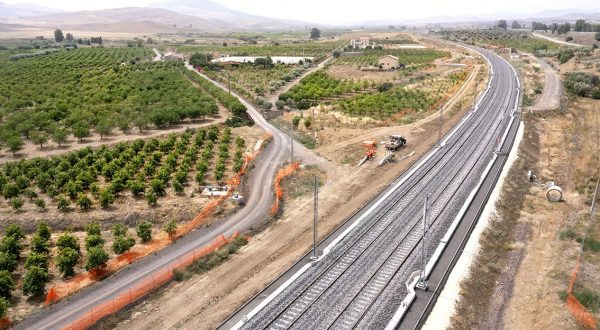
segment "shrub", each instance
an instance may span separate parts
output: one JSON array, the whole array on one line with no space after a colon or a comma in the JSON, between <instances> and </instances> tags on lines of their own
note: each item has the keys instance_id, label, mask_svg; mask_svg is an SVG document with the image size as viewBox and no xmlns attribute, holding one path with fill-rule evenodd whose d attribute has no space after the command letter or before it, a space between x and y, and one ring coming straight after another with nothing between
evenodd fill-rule
<instances>
[{"instance_id":1,"label":"shrub","mask_svg":"<svg viewBox=\"0 0 600 330\"><path fill-rule=\"evenodd\" d=\"M31 243L31 247L32 251L39 253L48 253L50 249L49 248L49 244L47 239L45 239L41 236L39 234L35 234L32 238Z\"/></svg>"},{"instance_id":2,"label":"shrub","mask_svg":"<svg viewBox=\"0 0 600 330\"><path fill-rule=\"evenodd\" d=\"M36 234L43 238L43 239L47 241L48 240L51 238L51 231L49 227L46 223L42 221L42 222L39 223L36 230Z\"/></svg>"},{"instance_id":3,"label":"shrub","mask_svg":"<svg viewBox=\"0 0 600 330\"><path fill-rule=\"evenodd\" d=\"M5 270L12 273L14 271L15 271L18 265L17 258L13 255L9 253L2 251L0 251L0 270Z\"/></svg>"},{"instance_id":4,"label":"shrub","mask_svg":"<svg viewBox=\"0 0 600 330\"><path fill-rule=\"evenodd\" d=\"M153 206L157 204L157 197L154 191L150 190L145 193L146 200L148 204L149 205Z\"/></svg>"},{"instance_id":5,"label":"shrub","mask_svg":"<svg viewBox=\"0 0 600 330\"><path fill-rule=\"evenodd\" d=\"M83 212L84 211L89 210L92 205L92 201L88 196L84 194L80 194L78 198L77 199L77 204Z\"/></svg>"},{"instance_id":6,"label":"shrub","mask_svg":"<svg viewBox=\"0 0 600 330\"><path fill-rule=\"evenodd\" d=\"M10 271L4 270L0 270L0 297L8 299L11 295L11 293L14 289L15 285L13 278Z\"/></svg>"},{"instance_id":7,"label":"shrub","mask_svg":"<svg viewBox=\"0 0 600 330\"><path fill-rule=\"evenodd\" d=\"M114 237L125 236L127 233L127 227L126 227L122 224L115 224L112 228L112 232Z\"/></svg>"},{"instance_id":8,"label":"shrub","mask_svg":"<svg viewBox=\"0 0 600 330\"><path fill-rule=\"evenodd\" d=\"M69 232L65 232L60 236L58 238L56 244L59 249L59 250L70 249L74 250L79 253L80 252L80 248L79 243L77 239L74 235Z\"/></svg>"},{"instance_id":9,"label":"shrub","mask_svg":"<svg viewBox=\"0 0 600 330\"><path fill-rule=\"evenodd\" d=\"M60 250L57 256L56 260L58 268L62 272L65 277L68 277L74 275L74 267L79 261L80 256L77 250L69 247L65 247Z\"/></svg>"},{"instance_id":10,"label":"shrub","mask_svg":"<svg viewBox=\"0 0 600 330\"><path fill-rule=\"evenodd\" d=\"M0 250L9 254L10 254L16 258L18 258L22 249L22 244L21 246L20 240L16 239L14 236L7 236L3 238L0 248Z\"/></svg>"},{"instance_id":11,"label":"shrub","mask_svg":"<svg viewBox=\"0 0 600 330\"><path fill-rule=\"evenodd\" d=\"M85 266L86 270L89 270L96 267L101 266L102 266L108 261L109 257L107 253L105 251L101 246L94 246L88 249L88 258L87 262Z\"/></svg>"},{"instance_id":12,"label":"shrub","mask_svg":"<svg viewBox=\"0 0 600 330\"><path fill-rule=\"evenodd\" d=\"M29 269L34 266L36 266L42 268L46 270L48 269L49 258L47 254L45 253L30 252L25 262L25 269Z\"/></svg>"},{"instance_id":13,"label":"shrub","mask_svg":"<svg viewBox=\"0 0 600 330\"><path fill-rule=\"evenodd\" d=\"M114 241L112 246L113 250L116 254L122 254L126 252L130 249L135 245L135 241L133 238L129 237L121 236L117 236Z\"/></svg>"},{"instance_id":14,"label":"shrub","mask_svg":"<svg viewBox=\"0 0 600 330\"><path fill-rule=\"evenodd\" d=\"M144 242L150 241L152 237L152 225L150 222L146 221L141 221L136 227L136 232L139 238Z\"/></svg>"},{"instance_id":15,"label":"shrub","mask_svg":"<svg viewBox=\"0 0 600 330\"><path fill-rule=\"evenodd\" d=\"M177 228L177 221L174 219L172 219L172 220L165 224L164 228L165 232L169 235L170 238L173 238L176 232Z\"/></svg>"},{"instance_id":16,"label":"shrub","mask_svg":"<svg viewBox=\"0 0 600 330\"><path fill-rule=\"evenodd\" d=\"M57 208L60 210L67 210L70 204L69 200L62 195L58 197L57 202Z\"/></svg>"},{"instance_id":17,"label":"shrub","mask_svg":"<svg viewBox=\"0 0 600 330\"><path fill-rule=\"evenodd\" d=\"M85 244L86 248L88 251L95 247L101 247L104 243L104 239L99 235L88 235L85 240Z\"/></svg>"},{"instance_id":18,"label":"shrub","mask_svg":"<svg viewBox=\"0 0 600 330\"><path fill-rule=\"evenodd\" d=\"M7 312L10 305L9 301L6 298L0 297L0 318L2 318L6 317Z\"/></svg>"},{"instance_id":19,"label":"shrub","mask_svg":"<svg viewBox=\"0 0 600 330\"><path fill-rule=\"evenodd\" d=\"M24 203L22 199L18 197L16 197L11 199L11 205L14 210L18 210L21 209L24 204Z\"/></svg>"},{"instance_id":20,"label":"shrub","mask_svg":"<svg viewBox=\"0 0 600 330\"><path fill-rule=\"evenodd\" d=\"M5 232L7 237L11 237L17 240L20 240L25 237L25 236L21 227L15 224L11 224L6 227Z\"/></svg>"},{"instance_id":21,"label":"shrub","mask_svg":"<svg viewBox=\"0 0 600 330\"><path fill-rule=\"evenodd\" d=\"M87 235L101 235L101 229L98 223L92 222L86 226L86 229Z\"/></svg>"},{"instance_id":22,"label":"shrub","mask_svg":"<svg viewBox=\"0 0 600 330\"><path fill-rule=\"evenodd\" d=\"M45 291L45 286L48 280L48 273L46 269L36 266L31 266L26 272L23 281L22 290L25 295L34 295L38 296L43 294Z\"/></svg>"},{"instance_id":23,"label":"shrub","mask_svg":"<svg viewBox=\"0 0 600 330\"><path fill-rule=\"evenodd\" d=\"M46 206L46 204L44 200L40 198L37 198L34 203L35 203L36 207L37 207L41 210L45 210Z\"/></svg>"}]
</instances>

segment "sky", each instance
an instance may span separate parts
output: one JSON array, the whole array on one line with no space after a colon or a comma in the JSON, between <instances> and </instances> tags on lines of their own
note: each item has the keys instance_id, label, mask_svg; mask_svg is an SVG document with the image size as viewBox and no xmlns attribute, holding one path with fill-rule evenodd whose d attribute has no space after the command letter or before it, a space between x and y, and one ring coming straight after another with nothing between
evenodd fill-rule
<instances>
[{"instance_id":1,"label":"sky","mask_svg":"<svg viewBox=\"0 0 600 330\"><path fill-rule=\"evenodd\" d=\"M530 14L548 10L575 10L583 12L600 11L600 0L572 0L568 1L548 0L503 0L499 1L481 0L427 0L423 1L405 0L394 1L388 0L302 0L298 1L282 0L212 0L230 8L257 15L322 23L334 24L400 18L416 19L439 16L473 16L488 17L492 14L497 13L508 15L512 13ZM146 6L161 0L114 0L92 1L70 0L0 0L0 2L11 3L26 2L66 10L91 10L132 6Z\"/></svg>"}]
</instances>

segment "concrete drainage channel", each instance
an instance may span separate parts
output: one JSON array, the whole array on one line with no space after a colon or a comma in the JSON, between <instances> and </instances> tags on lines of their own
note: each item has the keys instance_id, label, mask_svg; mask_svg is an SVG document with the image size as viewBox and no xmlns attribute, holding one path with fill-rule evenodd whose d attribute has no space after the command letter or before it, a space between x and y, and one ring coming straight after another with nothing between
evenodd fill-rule
<instances>
[{"instance_id":1,"label":"concrete drainage channel","mask_svg":"<svg viewBox=\"0 0 600 330\"><path fill-rule=\"evenodd\" d=\"M221 325L221 328L237 328L242 326L246 321L257 313L292 282L311 267L307 254L282 276L276 280L252 300L245 305ZM405 175L394 181L393 188L388 187L383 194L383 197L377 196L377 201L369 203L353 217L348 220L322 242L319 246L327 246L323 251L325 256L337 242L338 242L370 213L383 200L402 184L408 177L438 151L434 149L429 151L427 155ZM487 184L488 173L493 172L499 156L495 155L486 168L479 180L461 209L459 214L442 240L442 244L436 250L427 267L427 274L431 273L439 258L444 250L444 246L453 244L453 241L448 243L454 232L461 222L460 220L470 212L470 206L475 205L479 195L477 193L482 184ZM408 294L409 298L400 303L400 308L389 324L388 328L394 328L403 317L405 312L416 295ZM514 117L520 94L517 92L515 107L511 113L511 121L504 132L502 139L503 143L501 152L507 147L506 143L509 133L515 122ZM460 124L455 126L443 142L445 142L458 130L473 113L473 112L464 117ZM494 75L492 67L489 87L477 103L474 111L477 111L480 102L489 90ZM413 276L409 282L408 293L412 293L416 282Z\"/></svg>"}]
</instances>

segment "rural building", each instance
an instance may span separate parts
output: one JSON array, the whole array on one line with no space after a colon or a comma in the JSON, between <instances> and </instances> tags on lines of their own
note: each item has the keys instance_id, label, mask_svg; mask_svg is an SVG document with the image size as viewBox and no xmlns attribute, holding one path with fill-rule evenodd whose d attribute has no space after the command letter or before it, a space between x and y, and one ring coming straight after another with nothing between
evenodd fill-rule
<instances>
[{"instance_id":1,"label":"rural building","mask_svg":"<svg viewBox=\"0 0 600 330\"><path fill-rule=\"evenodd\" d=\"M166 61L184 61L184 57L183 54L179 54L171 51L167 52L166 52L162 58Z\"/></svg>"},{"instance_id":2,"label":"rural building","mask_svg":"<svg viewBox=\"0 0 600 330\"><path fill-rule=\"evenodd\" d=\"M361 37L358 39L352 39L350 43L350 46L355 49L365 49L369 46L372 46L371 41L372 40L368 37Z\"/></svg>"},{"instance_id":3,"label":"rural building","mask_svg":"<svg viewBox=\"0 0 600 330\"><path fill-rule=\"evenodd\" d=\"M398 68L399 64L399 60L398 57L391 55L386 55L382 57L378 60L378 64L380 68L386 70L390 70Z\"/></svg>"}]
</instances>

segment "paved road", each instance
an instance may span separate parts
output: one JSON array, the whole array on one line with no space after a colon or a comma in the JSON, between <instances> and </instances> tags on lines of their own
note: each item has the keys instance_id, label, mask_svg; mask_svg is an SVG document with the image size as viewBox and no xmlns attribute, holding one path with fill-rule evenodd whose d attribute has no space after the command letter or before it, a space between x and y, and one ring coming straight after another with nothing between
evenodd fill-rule
<instances>
[{"instance_id":1,"label":"paved road","mask_svg":"<svg viewBox=\"0 0 600 330\"><path fill-rule=\"evenodd\" d=\"M240 98L247 108L250 115L258 126L272 133L273 139L255 161L255 168L250 172L248 180L250 191L246 206L228 218L224 219L209 227L195 230L166 248L136 262L106 279L87 288L47 308L16 325L15 329L55 329L64 328L89 313L90 309L127 292L130 288L153 272L166 268L175 260L191 251L212 243L216 237L222 234L229 236L238 231L242 232L269 216L268 212L274 198L272 193L273 179L279 165L289 157L289 150L290 138L267 122L252 105ZM294 151L307 162L323 162L320 158L307 151L302 145L294 143ZM222 85L216 84L221 88L225 89Z\"/></svg>"},{"instance_id":2,"label":"paved road","mask_svg":"<svg viewBox=\"0 0 600 330\"><path fill-rule=\"evenodd\" d=\"M480 181L494 157L494 150L506 131L509 114L515 109L518 99L518 83L515 73L507 62L486 50L478 49L491 63L494 73L488 90L478 104L444 140L443 147L431 151L390 189L366 210L323 250L320 259L315 263L295 266L297 270L279 288L269 288L270 295L262 294L223 325L224 328L259 329L344 329L356 328L384 329L395 315L402 314L407 306L401 303L409 294L405 283L421 265L422 210L425 196L430 195L430 205L427 218L427 244L425 249L428 260L432 257L446 233L463 211L463 206Z\"/></svg>"}]
</instances>

